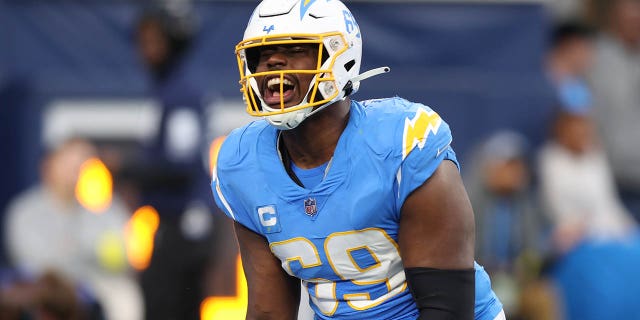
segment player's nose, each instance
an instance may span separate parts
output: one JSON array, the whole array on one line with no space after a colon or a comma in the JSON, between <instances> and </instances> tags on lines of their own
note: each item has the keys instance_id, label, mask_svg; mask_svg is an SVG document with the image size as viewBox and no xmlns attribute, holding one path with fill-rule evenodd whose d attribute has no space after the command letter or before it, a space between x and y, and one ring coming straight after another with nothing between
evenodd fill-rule
<instances>
[{"instance_id":1,"label":"player's nose","mask_svg":"<svg viewBox=\"0 0 640 320\"><path fill-rule=\"evenodd\" d=\"M282 67L287 65L287 57L285 53L283 52L278 51L270 55L267 60L267 67L270 69L278 69Z\"/></svg>"}]
</instances>

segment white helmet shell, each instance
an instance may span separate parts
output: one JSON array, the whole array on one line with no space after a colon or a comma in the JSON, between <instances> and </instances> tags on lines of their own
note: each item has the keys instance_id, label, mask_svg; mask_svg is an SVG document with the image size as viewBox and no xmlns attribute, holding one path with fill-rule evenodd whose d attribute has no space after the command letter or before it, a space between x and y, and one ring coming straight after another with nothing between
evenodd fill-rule
<instances>
[{"instance_id":1,"label":"white helmet shell","mask_svg":"<svg viewBox=\"0 0 640 320\"><path fill-rule=\"evenodd\" d=\"M264 116L273 125L281 129L293 129L310 115L337 101L342 100L348 95L357 91L360 82L353 80L359 75L362 51L362 41L359 27L349 9L339 0L264 0L255 9L245 31L244 38L236 47L243 94L248 113L255 116ZM263 100L256 80L257 76L277 75L281 77L288 73L300 73L300 70L279 70L255 73L247 59L247 51L262 46L278 44L295 44L297 43L315 43L319 45L319 68L310 73L315 74L309 86L309 91L299 104L285 108L283 100L279 108L269 107ZM308 74L309 70L302 71Z\"/></svg>"}]
</instances>

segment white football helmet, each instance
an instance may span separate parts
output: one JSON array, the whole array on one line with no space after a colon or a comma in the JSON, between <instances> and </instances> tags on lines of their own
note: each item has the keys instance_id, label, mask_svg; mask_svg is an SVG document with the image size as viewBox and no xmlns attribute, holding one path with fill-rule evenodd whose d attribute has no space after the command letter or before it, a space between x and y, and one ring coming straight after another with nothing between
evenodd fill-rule
<instances>
[{"instance_id":1,"label":"white football helmet","mask_svg":"<svg viewBox=\"0 0 640 320\"><path fill-rule=\"evenodd\" d=\"M360 80L373 75L388 71L388 68L380 68L362 75L359 74L362 50L362 41L359 27L351 13L343 3L337 0L263 0L254 11L244 34L244 39L235 47L239 66L241 90L247 106L247 112L254 116L264 116L275 127L286 130L297 127L301 122L312 114L337 101L341 100L358 90ZM291 44L318 44L317 68L313 70L277 70L256 73L257 56L261 46L284 45ZM314 74L306 95L296 106L285 107L284 95L285 87L285 74ZM280 80L280 108L269 107L262 97L256 77L270 77L277 76Z\"/></svg>"}]
</instances>

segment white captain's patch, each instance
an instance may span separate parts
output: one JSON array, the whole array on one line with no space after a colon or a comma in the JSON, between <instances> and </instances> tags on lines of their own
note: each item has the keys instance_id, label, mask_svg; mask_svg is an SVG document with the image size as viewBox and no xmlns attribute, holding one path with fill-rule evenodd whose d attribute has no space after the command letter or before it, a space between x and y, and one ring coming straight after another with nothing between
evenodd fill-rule
<instances>
[{"instance_id":1,"label":"white captain's patch","mask_svg":"<svg viewBox=\"0 0 640 320\"><path fill-rule=\"evenodd\" d=\"M281 228L277 211L275 205L268 205L266 206L262 206L257 208L257 212L261 227L264 233L273 233L280 232Z\"/></svg>"}]
</instances>

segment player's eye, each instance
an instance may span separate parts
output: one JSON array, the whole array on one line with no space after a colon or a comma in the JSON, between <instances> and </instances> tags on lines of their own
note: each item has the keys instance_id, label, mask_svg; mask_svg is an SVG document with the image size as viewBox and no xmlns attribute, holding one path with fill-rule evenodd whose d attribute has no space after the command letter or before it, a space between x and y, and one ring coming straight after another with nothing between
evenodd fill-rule
<instances>
[{"instance_id":1,"label":"player's eye","mask_svg":"<svg viewBox=\"0 0 640 320\"><path fill-rule=\"evenodd\" d=\"M304 53L306 53L308 49L307 47L301 46L293 46L289 48L288 48L287 52L291 54Z\"/></svg>"},{"instance_id":2,"label":"player's eye","mask_svg":"<svg viewBox=\"0 0 640 320\"><path fill-rule=\"evenodd\" d=\"M260 60L265 60L267 59L276 53L276 50L274 49L264 49L260 51Z\"/></svg>"}]
</instances>

